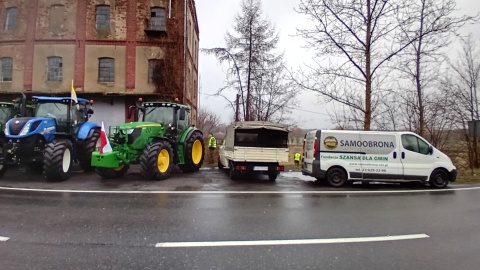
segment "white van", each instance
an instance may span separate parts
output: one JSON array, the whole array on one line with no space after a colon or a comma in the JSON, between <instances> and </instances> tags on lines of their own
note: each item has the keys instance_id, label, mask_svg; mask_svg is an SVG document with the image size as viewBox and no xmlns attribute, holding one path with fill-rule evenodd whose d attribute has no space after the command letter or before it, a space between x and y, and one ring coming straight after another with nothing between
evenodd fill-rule
<instances>
[{"instance_id":1,"label":"white van","mask_svg":"<svg viewBox=\"0 0 480 270\"><path fill-rule=\"evenodd\" d=\"M390 181L395 182L428 181L431 186L437 188L444 188L451 182L455 181L457 173L456 168L449 157L434 147L421 137L411 132L348 131L340 130L316 130L308 132L305 136L302 164L302 173L321 180L325 179L332 186L338 187L342 186L348 181Z\"/></svg>"}]
</instances>

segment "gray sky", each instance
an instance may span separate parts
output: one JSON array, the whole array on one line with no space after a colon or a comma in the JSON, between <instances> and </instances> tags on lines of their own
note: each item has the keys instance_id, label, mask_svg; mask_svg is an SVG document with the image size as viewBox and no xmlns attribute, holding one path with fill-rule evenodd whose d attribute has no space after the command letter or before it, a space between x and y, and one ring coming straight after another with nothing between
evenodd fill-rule
<instances>
[{"instance_id":1,"label":"gray sky","mask_svg":"<svg viewBox=\"0 0 480 270\"><path fill-rule=\"evenodd\" d=\"M305 44L302 38L294 36L297 28L301 28L309 23L304 16L293 11L298 5L298 0L263 0L262 12L275 27L280 37L278 49L286 54L284 59L289 67L295 68L309 62L312 52L307 51L301 46ZM239 11L241 0L196 0L196 5L200 34L200 48L225 47L225 42L224 38L227 31L233 32L234 18ZM232 119L233 113L224 98L211 96L225 85L227 65L219 65L215 57L200 54L199 64L200 88L200 107L206 107L220 114L223 122L227 123ZM293 116L300 127L309 128L332 128L327 108L332 111L332 106L325 106L319 97L313 93L304 92L298 96L299 108L293 111ZM473 15L480 12L480 0L457 0L457 8L459 8L459 14ZM480 37L480 25L466 27L462 33L473 32L478 41ZM235 97L235 92L226 92L232 101ZM451 49L458 50L458 46Z\"/></svg>"}]
</instances>

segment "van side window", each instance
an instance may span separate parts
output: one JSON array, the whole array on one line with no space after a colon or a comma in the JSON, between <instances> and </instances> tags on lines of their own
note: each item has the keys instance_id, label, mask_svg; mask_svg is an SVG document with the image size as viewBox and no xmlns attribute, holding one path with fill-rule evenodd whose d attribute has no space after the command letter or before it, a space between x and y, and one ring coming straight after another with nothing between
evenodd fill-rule
<instances>
[{"instance_id":1,"label":"van side window","mask_svg":"<svg viewBox=\"0 0 480 270\"><path fill-rule=\"evenodd\" d=\"M425 142L419 138L418 139L419 148L420 152L419 150L420 153L425 155L429 155L429 145Z\"/></svg>"},{"instance_id":2,"label":"van side window","mask_svg":"<svg viewBox=\"0 0 480 270\"><path fill-rule=\"evenodd\" d=\"M402 144L405 149L414 152L420 153L426 155L430 154L429 153L429 145L425 142L417 137L413 135L405 134L406 135L402 135Z\"/></svg>"}]
</instances>

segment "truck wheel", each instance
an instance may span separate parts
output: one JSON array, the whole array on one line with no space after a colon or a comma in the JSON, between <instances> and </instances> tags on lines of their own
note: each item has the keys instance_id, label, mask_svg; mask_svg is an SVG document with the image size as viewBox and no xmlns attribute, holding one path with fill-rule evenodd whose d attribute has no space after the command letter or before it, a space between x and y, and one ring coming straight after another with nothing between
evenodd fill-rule
<instances>
[{"instance_id":1,"label":"truck wheel","mask_svg":"<svg viewBox=\"0 0 480 270\"><path fill-rule=\"evenodd\" d=\"M218 166L219 170L223 170L225 168L221 162L220 157L219 155L218 160Z\"/></svg>"},{"instance_id":2,"label":"truck wheel","mask_svg":"<svg viewBox=\"0 0 480 270\"><path fill-rule=\"evenodd\" d=\"M122 164L117 168L109 168L99 167L95 168L96 171L98 175L100 175L102 179L115 179L123 177L125 175L129 168L127 165L123 164Z\"/></svg>"},{"instance_id":3,"label":"truck wheel","mask_svg":"<svg viewBox=\"0 0 480 270\"><path fill-rule=\"evenodd\" d=\"M445 171L438 169L433 171L430 177L429 183L431 187L436 188L444 188L448 185L449 181L449 179L448 175Z\"/></svg>"},{"instance_id":4,"label":"truck wheel","mask_svg":"<svg viewBox=\"0 0 480 270\"><path fill-rule=\"evenodd\" d=\"M229 166L229 176L231 180L237 180L239 175L239 172L236 171L233 162L231 162Z\"/></svg>"},{"instance_id":5,"label":"truck wheel","mask_svg":"<svg viewBox=\"0 0 480 270\"><path fill-rule=\"evenodd\" d=\"M340 168L331 168L327 173L327 181L329 184L330 185L334 187L340 187L346 184L347 180L347 176L345 172Z\"/></svg>"},{"instance_id":6,"label":"truck wheel","mask_svg":"<svg viewBox=\"0 0 480 270\"><path fill-rule=\"evenodd\" d=\"M169 142L165 141L157 141L149 144L142 154L140 163L142 176L152 180L162 180L166 179L170 175L173 164L173 152L172 147Z\"/></svg>"},{"instance_id":7,"label":"truck wheel","mask_svg":"<svg viewBox=\"0 0 480 270\"><path fill-rule=\"evenodd\" d=\"M77 152L79 153L78 158L81 168L86 172L93 171L95 168L91 166L91 162L92 154L96 149L98 140L99 140L100 135L100 131L96 128L91 135L91 136L85 139L82 144L82 148Z\"/></svg>"},{"instance_id":8,"label":"truck wheel","mask_svg":"<svg viewBox=\"0 0 480 270\"><path fill-rule=\"evenodd\" d=\"M274 172L276 173L268 173L269 180L271 181L275 181L278 175L278 173Z\"/></svg>"},{"instance_id":9,"label":"truck wheel","mask_svg":"<svg viewBox=\"0 0 480 270\"><path fill-rule=\"evenodd\" d=\"M202 134L198 131L194 131L185 142L185 164L181 167L183 172L191 172L198 171L203 163L205 150Z\"/></svg>"},{"instance_id":10,"label":"truck wheel","mask_svg":"<svg viewBox=\"0 0 480 270\"><path fill-rule=\"evenodd\" d=\"M70 175L71 168L72 162L72 146L70 141L64 140L59 141L54 141L46 145L44 153L43 169L45 178L49 181L63 181L68 179Z\"/></svg>"}]
</instances>

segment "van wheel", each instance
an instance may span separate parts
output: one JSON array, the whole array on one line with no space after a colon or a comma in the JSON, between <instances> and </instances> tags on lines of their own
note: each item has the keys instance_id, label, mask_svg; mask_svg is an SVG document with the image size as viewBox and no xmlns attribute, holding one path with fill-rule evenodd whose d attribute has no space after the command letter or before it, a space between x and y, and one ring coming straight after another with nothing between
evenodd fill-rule
<instances>
[{"instance_id":1,"label":"van wheel","mask_svg":"<svg viewBox=\"0 0 480 270\"><path fill-rule=\"evenodd\" d=\"M436 169L438 170L436 170L433 171L430 177L429 183L431 187L436 188L444 188L448 185L449 181L449 179L448 175L445 171Z\"/></svg>"},{"instance_id":2,"label":"van wheel","mask_svg":"<svg viewBox=\"0 0 480 270\"><path fill-rule=\"evenodd\" d=\"M345 185L347 181L347 176L345 172L342 169L338 168L331 168L327 173L327 180L328 184L334 187L341 187Z\"/></svg>"}]
</instances>

